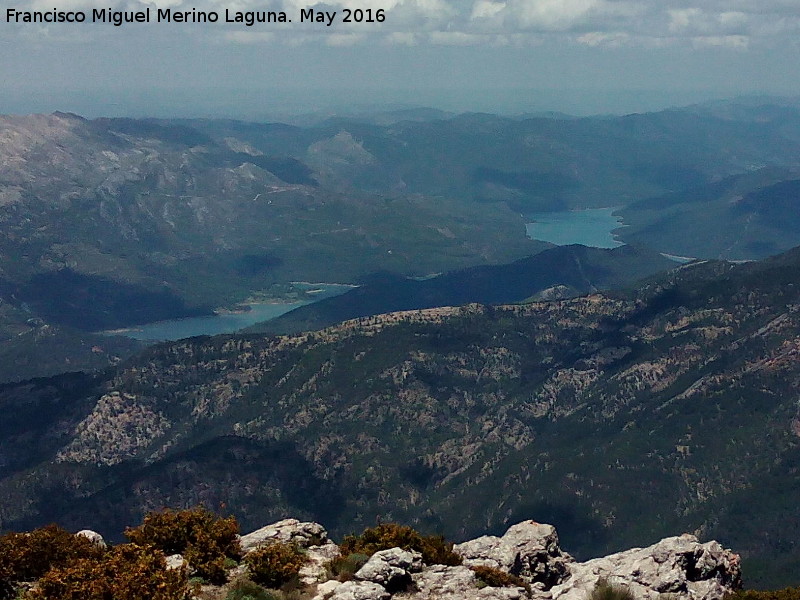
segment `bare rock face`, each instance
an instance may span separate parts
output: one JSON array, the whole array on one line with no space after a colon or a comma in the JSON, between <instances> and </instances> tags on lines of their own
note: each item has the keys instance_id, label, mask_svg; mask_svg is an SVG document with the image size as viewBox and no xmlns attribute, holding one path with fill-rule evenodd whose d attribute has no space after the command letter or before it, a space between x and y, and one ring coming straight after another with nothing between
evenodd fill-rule
<instances>
[{"instance_id":1,"label":"bare rock face","mask_svg":"<svg viewBox=\"0 0 800 600\"><path fill-rule=\"evenodd\" d=\"M563 581L569 574L569 565L573 560L571 556L561 551L554 526L539 523L529 520L512 526L502 537L484 536L455 546L454 551L463 557L465 566L487 566L497 568L519 576L532 584L541 584L544 589L549 589Z\"/></svg>"},{"instance_id":2,"label":"bare rock face","mask_svg":"<svg viewBox=\"0 0 800 600\"><path fill-rule=\"evenodd\" d=\"M306 548L306 557L308 561L300 570L299 575L302 583L309 585L324 579L327 572L326 565L333 559L339 556L340 553L338 545L330 541L323 544Z\"/></svg>"},{"instance_id":3,"label":"bare rock face","mask_svg":"<svg viewBox=\"0 0 800 600\"><path fill-rule=\"evenodd\" d=\"M571 577L551 590L553 600L584 600L601 578L607 579L610 583L627 587L637 599L656 600L660 594L675 594L695 600L718 600L728 593L741 587L740 557L713 541L701 545L696 537L687 534L677 537L667 538L650 547L633 549L582 563L570 564Z\"/></svg>"},{"instance_id":4,"label":"bare rock face","mask_svg":"<svg viewBox=\"0 0 800 600\"><path fill-rule=\"evenodd\" d=\"M465 566L451 566L435 565L425 569L413 577L416 591L408 595L399 595L394 598L413 600L521 600L529 598L524 588L508 587L499 588L489 587L480 587L474 571Z\"/></svg>"},{"instance_id":5,"label":"bare rock face","mask_svg":"<svg viewBox=\"0 0 800 600\"><path fill-rule=\"evenodd\" d=\"M377 583L385 588L390 592L395 592L408 589L412 583L412 573L420 572L423 567L422 557L420 553L411 551L406 551L399 548L394 548L377 552L354 574L355 579Z\"/></svg>"}]
</instances>

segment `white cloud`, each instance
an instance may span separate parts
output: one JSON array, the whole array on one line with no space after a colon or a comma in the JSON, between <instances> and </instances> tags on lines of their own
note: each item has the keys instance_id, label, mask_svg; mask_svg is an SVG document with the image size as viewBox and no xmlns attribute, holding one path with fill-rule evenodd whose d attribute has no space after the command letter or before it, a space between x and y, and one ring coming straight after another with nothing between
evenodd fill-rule
<instances>
[{"instance_id":1,"label":"white cloud","mask_svg":"<svg viewBox=\"0 0 800 600\"><path fill-rule=\"evenodd\" d=\"M735 35L727 36L714 36L696 37L692 39L693 46L701 48L706 47L719 47L743 50L748 48L750 41L747 36Z\"/></svg>"},{"instance_id":2,"label":"white cloud","mask_svg":"<svg viewBox=\"0 0 800 600\"><path fill-rule=\"evenodd\" d=\"M273 41L276 37L274 33L268 32L238 31L226 31L223 38L227 41L239 44L255 44L269 42Z\"/></svg>"},{"instance_id":3,"label":"white cloud","mask_svg":"<svg viewBox=\"0 0 800 600\"><path fill-rule=\"evenodd\" d=\"M393 32L386 36L385 42L391 45L414 46L418 45L419 41L419 37L416 33L400 32Z\"/></svg>"},{"instance_id":4,"label":"white cloud","mask_svg":"<svg viewBox=\"0 0 800 600\"><path fill-rule=\"evenodd\" d=\"M800 0L329 0L317 3L300 0L158 0L149 3L133 0L118 2L103 0L31 0L30 8L38 10L52 10L54 3L61 10L109 8L116 10L141 10L146 7L185 10L284 10L294 21L302 8L341 12L344 7L386 11L382 23L345 25L337 22L333 31L320 31L320 26L302 25L295 22L275 35L266 35L277 31L221 24L203 29L204 35L214 35L232 43L272 42L283 39L292 43L319 43L342 45L374 41L392 45L449 44L523 44L537 41L541 35L559 36L572 43L592 46L637 45L683 45L687 47L710 46L742 49L757 44L769 45L794 44L800 35ZM58 37L58 26L37 30L16 26L16 34L36 32ZM0 0L3 17L14 0ZM81 35L98 35L96 31L81 28Z\"/></svg>"},{"instance_id":5,"label":"white cloud","mask_svg":"<svg viewBox=\"0 0 800 600\"><path fill-rule=\"evenodd\" d=\"M485 36L454 31L448 32L437 31L430 33L429 38L434 45L442 45L461 46L476 45L487 41Z\"/></svg>"},{"instance_id":6,"label":"white cloud","mask_svg":"<svg viewBox=\"0 0 800 600\"><path fill-rule=\"evenodd\" d=\"M326 36L326 45L334 47L339 47L354 46L365 39L365 34L349 33L334 33Z\"/></svg>"},{"instance_id":7,"label":"white cloud","mask_svg":"<svg viewBox=\"0 0 800 600\"><path fill-rule=\"evenodd\" d=\"M615 47L630 44L632 39L630 35L623 32L617 33L595 32L591 32L578 36L577 41L582 44L595 47L600 46L608 46Z\"/></svg>"},{"instance_id":8,"label":"white cloud","mask_svg":"<svg viewBox=\"0 0 800 600\"><path fill-rule=\"evenodd\" d=\"M504 2L497 2L485 0L478 0L473 6L472 12L470 16L470 20L492 18L505 9L506 5Z\"/></svg>"}]
</instances>

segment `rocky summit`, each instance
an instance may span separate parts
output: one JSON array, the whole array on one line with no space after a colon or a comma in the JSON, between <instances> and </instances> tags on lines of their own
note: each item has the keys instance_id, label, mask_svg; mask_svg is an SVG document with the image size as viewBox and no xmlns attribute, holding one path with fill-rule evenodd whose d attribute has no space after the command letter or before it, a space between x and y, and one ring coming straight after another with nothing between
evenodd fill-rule
<instances>
[{"instance_id":1,"label":"rocky summit","mask_svg":"<svg viewBox=\"0 0 800 600\"><path fill-rule=\"evenodd\" d=\"M664 539L647 548L636 548L580 563L560 548L555 527L529 520L511 526L502 537L484 536L454 546L454 552L464 560L460 566L425 565L419 552L393 548L375 552L348 582L332 579L326 564L339 555L339 547L329 539L326 529L320 524L287 519L259 529L240 538L241 546L246 555L274 542L287 542L301 547L309 560L300 572L301 580L314 600L583 600L588 598L598 583L604 581L628 591L638 600L657 600L667 594L675 600L717 600L742 587L739 556L714 541L700 543L695 536L687 534ZM495 587L482 581L476 571L477 567L490 567L516 577L519 584ZM207 585L198 594L197 598L212 598L223 591ZM173 565L180 566L184 561L178 556L170 558Z\"/></svg>"}]
</instances>

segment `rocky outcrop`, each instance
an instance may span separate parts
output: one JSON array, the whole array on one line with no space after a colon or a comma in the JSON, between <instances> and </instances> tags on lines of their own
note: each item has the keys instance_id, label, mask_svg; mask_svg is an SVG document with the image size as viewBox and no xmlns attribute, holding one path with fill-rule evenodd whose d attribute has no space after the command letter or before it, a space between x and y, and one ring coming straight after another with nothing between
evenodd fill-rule
<instances>
[{"instance_id":1,"label":"rocky outcrop","mask_svg":"<svg viewBox=\"0 0 800 600\"><path fill-rule=\"evenodd\" d=\"M667 538L650 547L634 549L581 563L570 564L570 576L561 584L551 590L553 600L583 600L601 578L628 588L637 599L655 600L662 594L675 594L695 600L715 600L722 597L728 592L741 587L740 557L714 541L700 544L695 536L686 534L678 537Z\"/></svg>"},{"instance_id":2,"label":"rocky outcrop","mask_svg":"<svg viewBox=\"0 0 800 600\"><path fill-rule=\"evenodd\" d=\"M376 552L355 574L355 579L374 582L384 587L388 591L406 591L412 586L412 573L417 573L423 570L422 554L416 552L403 550L399 548L395 548Z\"/></svg>"},{"instance_id":3,"label":"rocky outcrop","mask_svg":"<svg viewBox=\"0 0 800 600\"><path fill-rule=\"evenodd\" d=\"M292 543L303 549L308 561L300 572L300 581L308 587L309 597L315 600L586 600L601 579L629 590L636 600L660 600L665 593L677 600L721 600L726 594L742 587L739 556L714 541L702 543L689 534L664 539L650 547L633 549L580 563L561 550L555 527L530 520L513 525L503 536L484 536L454 546L453 551L463 558L460 566L425 565L419 552L394 547L376 552L345 582L330 579L329 562L339 555L339 549L321 524L286 519L240 537L240 544L245 555L274 542ZM166 569L191 568L183 556L176 554L166 558ZM243 563L228 572L232 581L247 576L247 565ZM89 529L76 533L102 546L105 542L100 535ZM502 574L481 572L481 566L507 573L501 588ZM225 590L205 585L204 590L213 595Z\"/></svg>"},{"instance_id":4,"label":"rocky outcrop","mask_svg":"<svg viewBox=\"0 0 800 600\"><path fill-rule=\"evenodd\" d=\"M326 529L321 524L310 522L302 522L296 519L286 519L261 528L246 535L240 537L240 543L243 551L247 553L267 543L277 541L296 544L299 548L307 548L322 545L329 542Z\"/></svg>"},{"instance_id":5,"label":"rocky outcrop","mask_svg":"<svg viewBox=\"0 0 800 600\"><path fill-rule=\"evenodd\" d=\"M266 544L277 542L292 543L305 550L308 561L300 570L300 579L305 584L313 584L323 578L326 572L326 564L339 555L338 545L332 542L328 537L327 531L321 524L310 522L302 522L296 519L286 519L259 529L246 535L240 537L240 544L244 553L246 554Z\"/></svg>"},{"instance_id":6,"label":"rocky outcrop","mask_svg":"<svg viewBox=\"0 0 800 600\"><path fill-rule=\"evenodd\" d=\"M562 582L569 574L568 566L573 560L571 556L561 551L556 531L552 525L541 524L530 520L512 526L501 538L493 536L484 536L455 546L454 551L463 557L465 566L487 566L499 569L521 577L531 584L540 583L544 589L548 589Z\"/></svg>"},{"instance_id":7,"label":"rocky outcrop","mask_svg":"<svg viewBox=\"0 0 800 600\"><path fill-rule=\"evenodd\" d=\"M630 590L637 600L656 600L665 593L684 600L720 600L728 593L741 587L739 557L716 542L701 543L692 535L667 538L650 547L634 549L581 563L560 549L555 527L526 520L511 527L502 537L484 536L455 546L454 551L464 558L463 566L423 565L419 554L396 548L375 553L349 582L328 581L317 585L314 600L563 600L586 600L601 579ZM481 581L474 567L490 567L520 577L528 587L492 587Z\"/></svg>"}]
</instances>

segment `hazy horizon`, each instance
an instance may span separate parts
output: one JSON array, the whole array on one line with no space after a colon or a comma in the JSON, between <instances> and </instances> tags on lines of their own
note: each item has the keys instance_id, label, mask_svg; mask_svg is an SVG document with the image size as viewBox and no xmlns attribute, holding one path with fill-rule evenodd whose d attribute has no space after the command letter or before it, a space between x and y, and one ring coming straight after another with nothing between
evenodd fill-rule
<instances>
[{"instance_id":1,"label":"hazy horizon","mask_svg":"<svg viewBox=\"0 0 800 600\"><path fill-rule=\"evenodd\" d=\"M773 104L796 104L797 96L720 94L697 92L662 92L651 90L629 90L604 93L588 90L504 90L489 91L429 90L412 98L412 94L398 90L320 90L298 92L282 91L225 90L218 93L169 90L165 91L149 90L146 96L134 93L101 94L90 90L62 91L59 95L47 96L31 92L10 93L6 90L0 92L0 114L15 115L67 112L91 119L107 117L152 118L214 118L256 121L280 119L303 122L330 117L361 116L395 111L429 109L453 114L486 113L512 117L531 114L557 113L577 117L612 116L676 109L716 102L739 102ZM348 102L347 96L356 96L358 101Z\"/></svg>"},{"instance_id":2,"label":"hazy horizon","mask_svg":"<svg viewBox=\"0 0 800 600\"><path fill-rule=\"evenodd\" d=\"M239 0L233 4L202 0L170 0L103 3L98 0L33 0L11 6L10 0L0 0L0 48L5 59L0 65L0 113L70 111L89 116L226 117L256 120L278 114L298 114L360 106L425 106L454 111L482 111L509 114L554 110L578 116L641 112L745 95L800 96L800 5L786 0L733 0L667 0L657 4L643 0L473 0L362 0L310 3L303 0ZM284 11L291 23L258 23L250 27L233 23L130 23L117 27L109 23L38 24L9 21L13 11L85 10L90 16L94 7L130 11L153 9L224 11ZM385 11L382 23L344 23L342 16L346 7ZM339 15L332 24L300 22L300 12L309 8Z\"/></svg>"}]
</instances>

